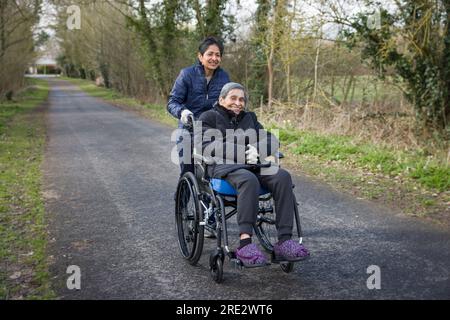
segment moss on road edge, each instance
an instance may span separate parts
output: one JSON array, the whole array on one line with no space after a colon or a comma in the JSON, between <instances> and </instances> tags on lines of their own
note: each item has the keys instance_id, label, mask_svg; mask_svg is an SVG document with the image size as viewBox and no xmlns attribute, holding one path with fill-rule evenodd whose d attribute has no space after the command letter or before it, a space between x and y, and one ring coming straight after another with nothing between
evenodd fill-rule
<instances>
[{"instance_id":1,"label":"moss on road edge","mask_svg":"<svg viewBox=\"0 0 450 320\"><path fill-rule=\"evenodd\" d=\"M50 276L48 270L49 260L46 252L48 240L47 226L42 191L42 178L41 165L44 153L46 136L45 112L45 104L49 91L48 81L37 79L27 79L28 87L11 101L0 101L0 299L51 299L55 297L50 285Z\"/></svg>"}]
</instances>

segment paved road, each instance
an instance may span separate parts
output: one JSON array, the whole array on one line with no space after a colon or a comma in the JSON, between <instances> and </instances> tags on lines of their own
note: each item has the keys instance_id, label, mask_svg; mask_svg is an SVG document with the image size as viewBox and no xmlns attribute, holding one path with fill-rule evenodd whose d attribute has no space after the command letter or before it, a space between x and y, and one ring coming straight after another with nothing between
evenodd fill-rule
<instances>
[{"instance_id":1,"label":"paved road","mask_svg":"<svg viewBox=\"0 0 450 320\"><path fill-rule=\"evenodd\" d=\"M370 203L351 198L301 176L295 178L297 198L300 202L306 243L312 253L311 259L298 265L293 273L285 274L275 265L262 269L238 271L225 264L225 282L219 286L210 280L205 252L198 266L194 267L184 262L178 250L173 213L173 194L179 170L170 160L172 129L121 110L90 97L67 82L50 78L51 88L48 116L48 146L44 163L44 187L50 227L53 284L61 299L401 299L450 299L450 234L428 223L399 215ZM68 265L78 265L81 270L81 290L67 290L66 285ZM378 265L381 271L381 290L369 290L366 285L369 265ZM214 245L213 240L206 240L206 253Z\"/></svg>"}]
</instances>

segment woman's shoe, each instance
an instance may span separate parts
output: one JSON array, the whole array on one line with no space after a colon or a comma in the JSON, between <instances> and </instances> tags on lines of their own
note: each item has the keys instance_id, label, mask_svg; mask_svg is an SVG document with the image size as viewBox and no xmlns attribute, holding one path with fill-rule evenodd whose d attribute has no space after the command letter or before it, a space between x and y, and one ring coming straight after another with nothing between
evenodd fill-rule
<instances>
[{"instance_id":1,"label":"woman's shoe","mask_svg":"<svg viewBox=\"0 0 450 320\"><path fill-rule=\"evenodd\" d=\"M306 258L310 255L309 251L301 244L296 241L292 240L286 240L280 244L278 243L274 245L274 251L275 259L279 261L286 261L293 262L302 260Z\"/></svg>"},{"instance_id":2,"label":"woman's shoe","mask_svg":"<svg viewBox=\"0 0 450 320\"><path fill-rule=\"evenodd\" d=\"M266 257L256 245L256 244L251 243L251 244L246 245L236 251L236 256L242 263L246 268L250 268L266 266L268 263Z\"/></svg>"}]
</instances>

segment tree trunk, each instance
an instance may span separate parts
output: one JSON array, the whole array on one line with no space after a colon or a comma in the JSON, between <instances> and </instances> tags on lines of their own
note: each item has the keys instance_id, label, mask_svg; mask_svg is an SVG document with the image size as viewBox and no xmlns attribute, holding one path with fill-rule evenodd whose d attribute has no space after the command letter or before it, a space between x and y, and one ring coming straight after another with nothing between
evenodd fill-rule
<instances>
[{"instance_id":1,"label":"tree trunk","mask_svg":"<svg viewBox=\"0 0 450 320\"><path fill-rule=\"evenodd\" d=\"M344 95L343 99L342 104L346 103L348 99L348 96L352 88L352 87L354 80L354 75L352 74L351 73L350 78L345 89Z\"/></svg>"},{"instance_id":2,"label":"tree trunk","mask_svg":"<svg viewBox=\"0 0 450 320\"><path fill-rule=\"evenodd\" d=\"M140 0L139 12L141 28L141 35L145 40L147 45L147 49L149 53L153 58L151 61L151 65L153 73L153 77L159 87L160 94L164 97L164 78L162 77L161 62L159 58L156 54L158 48L155 42L155 38L149 21L147 16L145 4L145 0Z\"/></svg>"},{"instance_id":3,"label":"tree trunk","mask_svg":"<svg viewBox=\"0 0 450 320\"><path fill-rule=\"evenodd\" d=\"M335 78L334 73L331 77L331 97L334 98L335 86Z\"/></svg>"},{"instance_id":4,"label":"tree trunk","mask_svg":"<svg viewBox=\"0 0 450 320\"><path fill-rule=\"evenodd\" d=\"M200 38L204 38L206 36L205 31L205 27L203 19L203 15L201 10L201 6L200 5L199 0L194 0L193 3L193 9L194 9L197 21L197 30L200 36Z\"/></svg>"},{"instance_id":5,"label":"tree trunk","mask_svg":"<svg viewBox=\"0 0 450 320\"><path fill-rule=\"evenodd\" d=\"M223 29L224 29L222 12L223 4L224 0L207 0L207 10L206 14L205 23L206 35L216 36L217 37L222 38Z\"/></svg>"},{"instance_id":6,"label":"tree trunk","mask_svg":"<svg viewBox=\"0 0 450 320\"><path fill-rule=\"evenodd\" d=\"M315 61L314 70L314 84L313 99L313 103L315 102L317 94L318 84L318 66L320 53L321 39L318 39L317 44Z\"/></svg>"},{"instance_id":7,"label":"tree trunk","mask_svg":"<svg viewBox=\"0 0 450 320\"><path fill-rule=\"evenodd\" d=\"M176 76L173 63L176 59L176 45L177 39L176 18L176 14L179 7L179 0L164 0L164 17L162 53L162 60L165 67L165 72L163 72L162 77L164 81L164 84L161 89L162 95L165 97L169 95L173 84L174 78Z\"/></svg>"},{"instance_id":8,"label":"tree trunk","mask_svg":"<svg viewBox=\"0 0 450 320\"><path fill-rule=\"evenodd\" d=\"M286 85L287 99L288 103L291 103L291 76L290 76L292 60L291 51L291 40L292 42L291 36L293 28L292 25L296 14L297 2L298 1L294 0L292 6L292 11L289 15L288 26L286 33L287 32L286 51Z\"/></svg>"},{"instance_id":9,"label":"tree trunk","mask_svg":"<svg viewBox=\"0 0 450 320\"><path fill-rule=\"evenodd\" d=\"M288 62L287 66L286 75L286 82L287 96L287 100L289 104L291 101L291 84L290 69L290 65Z\"/></svg>"},{"instance_id":10,"label":"tree trunk","mask_svg":"<svg viewBox=\"0 0 450 320\"><path fill-rule=\"evenodd\" d=\"M270 110L273 100L273 93L274 71L273 64L276 47L277 44L275 39L278 34L275 30L279 27L279 23L281 23L279 15L282 6L284 6L284 1L275 1L275 5L273 14L273 18L271 23L269 47L269 53L267 59L268 81L268 106Z\"/></svg>"},{"instance_id":11,"label":"tree trunk","mask_svg":"<svg viewBox=\"0 0 450 320\"><path fill-rule=\"evenodd\" d=\"M270 52L267 63L268 71L268 108L270 109L272 104L273 96L273 77L274 79L273 70L273 61L274 49L273 44L271 44L270 51Z\"/></svg>"},{"instance_id":12,"label":"tree trunk","mask_svg":"<svg viewBox=\"0 0 450 320\"><path fill-rule=\"evenodd\" d=\"M250 66L248 84L249 90L256 99L255 102L258 103L258 98L263 95L264 101L267 97L267 82L268 77L267 64L267 56L265 48L265 40L268 34L268 23L271 4L270 0L255 0L258 6L255 15L255 35L252 44L252 53L254 55L250 61Z\"/></svg>"},{"instance_id":13,"label":"tree trunk","mask_svg":"<svg viewBox=\"0 0 450 320\"><path fill-rule=\"evenodd\" d=\"M443 58L443 88L444 93L442 110L443 114L443 125L444 129L448 128L450 121L450 1L444 1L445 5L446 13L446 24L445 29L446 27L445 40L445 44Z\"/></svg>"},{"instance_id":14,"label":"tree trunk","mask_svg":"<svg viewBox=\"0 0 450 320\"><path fill-rule=\"evenodd\" d=\"M7 3L8 0L0 0L0 58L4 57L6 44L5 23L5 14Z\"/></svg>"}]
</instances>

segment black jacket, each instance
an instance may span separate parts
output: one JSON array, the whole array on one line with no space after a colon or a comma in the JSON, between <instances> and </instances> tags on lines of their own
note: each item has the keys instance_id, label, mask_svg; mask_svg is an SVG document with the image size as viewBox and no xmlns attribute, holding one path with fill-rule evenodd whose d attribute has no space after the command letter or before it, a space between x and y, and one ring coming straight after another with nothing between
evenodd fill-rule
<instances>
[{"instance_id":1,"label":"black jacket","mask_svg":"<svg viewBox=\"0 0 450 320\"><path fill-rule=\"evenodd\" d=\"M247 145L250 144L257 147L260 159L265 159L267 156L272 155L278 151L278 141L275 136L264 130L263 126L258 121L254 112L250 112L242 111L237 115L216 103L212 109L203 113L198 120L201 121L202 127L201 146L204 156L213 156L215 163L207 170L210 176L216 178L223 178L230 172L243 168L253 170L254 166L245 163L245 153ZM196 145L200 146L199 138L196 134ZM217 129L220 133L216 131L213 129Z\"/></svg>"}]
</instances>

